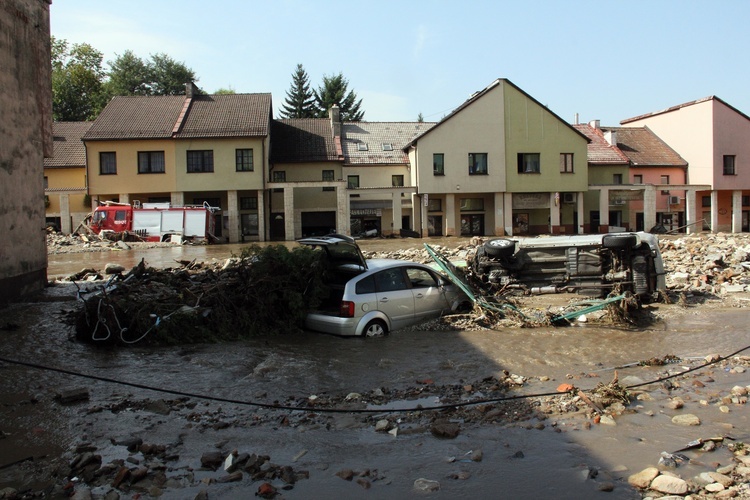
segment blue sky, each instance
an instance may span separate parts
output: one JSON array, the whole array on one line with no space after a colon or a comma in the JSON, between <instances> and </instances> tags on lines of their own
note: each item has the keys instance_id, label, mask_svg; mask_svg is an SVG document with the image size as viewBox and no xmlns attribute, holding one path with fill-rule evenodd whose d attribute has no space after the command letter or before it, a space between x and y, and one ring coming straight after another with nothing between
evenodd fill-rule
<instances>
[{"instance_id":1,"label":"blue sky","mask_svg":"<svg viewBox=\"0 0 750 500\"><path fill-rule=\"evenodd\" d=\"M166 53L195 71L204 92L230 87L239 93L272 92L276 118L290 86L297 62L303 64L315 89L326 75L342 73L362 102L367 121L415 121L420 112L427 121L437 121L497 78L507 78L566 121L600 119L603 125L617 125L621 120L714 94L746 114L750 114L750 37L747 33L750 5L746 0L693 1L681 0L580 1L576 0L471 1L381 0L377 1L215 0L210 2L190 0L54 0L51 6L51 34L72 43L89 43L104 54L105 63L128 50L147 60L152 53Z\"/></svg>"}]
</instances>

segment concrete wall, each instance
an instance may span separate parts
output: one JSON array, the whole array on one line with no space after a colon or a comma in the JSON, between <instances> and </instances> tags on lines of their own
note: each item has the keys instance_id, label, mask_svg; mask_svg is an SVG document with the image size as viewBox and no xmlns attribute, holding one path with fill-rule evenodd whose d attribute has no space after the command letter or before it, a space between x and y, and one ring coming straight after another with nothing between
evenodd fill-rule
<instances>
[{"instance_id":1,"label":"concrete wall","mask_svg":"<svg viewBox=\"0 0 750 500\"><path fill-rule=\"evenodd\" d=\"M41 290L46 282L47 259L44 227L45 215L43 157L52 155L49 0L4 0L0 5L0 107L3 111L0 123L0 231L3 241L0 251L0 305Z\"/></svg>"}]
</instances>

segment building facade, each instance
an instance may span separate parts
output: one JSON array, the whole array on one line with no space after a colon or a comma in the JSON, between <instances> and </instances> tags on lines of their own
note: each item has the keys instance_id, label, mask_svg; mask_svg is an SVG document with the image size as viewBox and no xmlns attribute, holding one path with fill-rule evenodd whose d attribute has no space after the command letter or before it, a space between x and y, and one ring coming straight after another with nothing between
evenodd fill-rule
<instances>
[{"instance_id":1,"label":"building facade","mask_svg":"<svg viewBox=\"0 0 750 500\"><path fill-rule=\"evenodd\" d=\"M674 106L667 109L623 120L620 124L626 127L648 127L688 162L687 181L688 185L705 186L698 190L687 190L685 197L685 222L689 231L708 230L715 232L741 232L750 230L750 139L750 117L715 96L705 98Z\"/></svg>"},{"instance_id":2,"label":"building facade","mask_svg":"<svg viewBox=\"0 0 750 500\"><path fill-rule=\"evenodd\" d=\"M0 305L15 300L43 289L46 283L47 256L45 237L45 213L43 175L44 158L52 155L52 115L49 0L6 0L0 9L0 31L5 35L0 38L0 80L0 106L3 110L0 126L0 228L4 241L0 255Z\"/></svg>"}]
</instances>

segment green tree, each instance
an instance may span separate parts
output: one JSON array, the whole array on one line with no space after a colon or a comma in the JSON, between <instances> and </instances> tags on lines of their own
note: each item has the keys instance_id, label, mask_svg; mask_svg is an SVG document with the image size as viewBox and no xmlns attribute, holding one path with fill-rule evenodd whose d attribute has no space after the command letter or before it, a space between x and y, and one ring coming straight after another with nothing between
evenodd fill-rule
<instances>
[{"instance_id":1,"label":"green tree","mask_svg":"<svg viewBox=\"0 0 750 500\"><path fill-rule=\"evenodd\" d=\"M424 117L422 113L423 112L419 112L417 119L417 122L422 123L424 122Z\"/></svg>"},{"instance_id":2,"label":"green tree","mask_svg":"<svg viewBox=\"0 0 750 500\"><path fill-rule=\"evenodd\" d=\"M185 94L185 84L188 82L195 82L197 79L194 72L182 63L176 61L166 54L162 53L152 54L149 66L151 73L151 81L150 83L152 95L181 95Z\"/></svg>"},{"instance_id":3,"label":"green tree","mask_svg":"<svg viewBox=\"0 0 750 500\"><path fill-rule=\"evenodd\" d=\"M110 68L109 75L109 79L105 85L107 92L109 96L151 95L150 83L152 79L149 65L131 51L127 50L121 55L117 55L116 60L108 62Z\"/></svg>"},{"instance_id":4,"label":"green tree","mask_svg":"<svg viewBox=\"0 0 750 500\"><path fill-rule=\"evenodd\" d=\"M318 116L318 111L315 105L315 97L309 86L309 78L302 64L297 64L296 70L292 75L293 79L290 88L286 93L286 98L280 114L284 118L312 118Z\"/></svg>"},{"instance_id":5,"label":"green tree","mask_svg":"<svg viewBox=\"0 0 750 500\"><path fill-rule=\"evenodd\" d=\"M231 95L236 94L236 93L235 89L230 86L231 87L225 88L221 88L217 89L214 93L216 95Z\"/></svg>"},{"instance_id":6,"label":"green tree","mask_svg":"<svg viewBox=\"0 0 750 500\"><path fill-rule=\"evenodd\" d=\"M361 110L362 100L358 100L354 91L348 91L348 82L341 72L337 75L327 76L323 76L323 83L314 93L315 99L319 117L326 117L330 108L335 104L339 105L341 112L341 121L361 121L364 116L364 110Z\"/></svg>"},{"instance_id":7,"label":"green tree","mask_svg":"<svg viewBox=\"0 0 750 500\"><path fill-rule=\"evenodd\" d=\"M57 121L80 121L93 120L101 110L106 102L102 91L102 87L105 74L102 64L103 54L86 43L69 45L66 40L58 40L52 37L51 42L52 47L51 56L52 72L51 79L53 99L53 119Z\"/></svg>"}]
</instances>

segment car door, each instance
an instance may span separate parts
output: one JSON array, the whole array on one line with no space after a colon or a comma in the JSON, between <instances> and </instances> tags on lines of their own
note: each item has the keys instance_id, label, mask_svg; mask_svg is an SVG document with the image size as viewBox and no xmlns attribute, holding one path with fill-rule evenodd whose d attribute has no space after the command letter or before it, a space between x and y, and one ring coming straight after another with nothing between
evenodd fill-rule
<instances>
[{"instance_id":1,"label":"car door","mask_svg":"<svg viewBox=\"0 0 750 500\"><path fill-rule=\"evenodd\" d=\"M385 269L375 274L375 278L377 291L378 309L389 317L391 324L391 329L397 329L414 323L414 298L402 266Z\"/></svg>"},{"instance_id":2,"label":"car door","mask_svg":"<svg viewBox=\"0 0 750 500\"><path fill-rule=\"evenodd\" d=\"M438 281L435 275L428 270L420 267L415 266L406 268L406 273L410 283L414 300L415 321L439 316L445 310L450 308L443 289L439 285Z\"/></svg>"}]
</instances>

